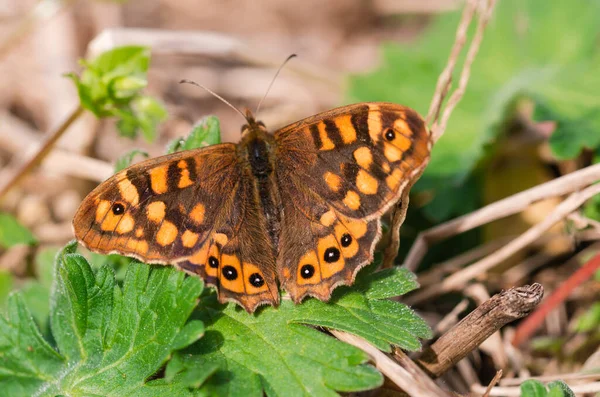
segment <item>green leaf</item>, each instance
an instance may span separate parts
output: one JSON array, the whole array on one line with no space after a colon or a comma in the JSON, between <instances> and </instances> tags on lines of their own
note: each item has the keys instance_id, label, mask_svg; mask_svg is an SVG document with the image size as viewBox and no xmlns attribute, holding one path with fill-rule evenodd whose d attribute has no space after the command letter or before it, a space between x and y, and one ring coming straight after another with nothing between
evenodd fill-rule
<instances>
[{"instance_id":1,"label":"green leaf","mask_svg":"<svg viewBox=\"0 0 600 397\"><path fill-rule=\"evenodd\" d=\"M160 102L153 98L148 96L139 96L132 101L132 108L140 130L142 131L142 134L147 141L152 142L156 137L158 124L166 119L168 115L167 111Z\"/></svg>"},{"instance_id":2,"label":"green leaf","mask_svg":"<svg viewBox=\"0 0 600 397\"><path fill-rule=\"evenodd\" d=\"M559 380L548 383L548 387L549 391L548 396L551 397L576 397L574 393L566 383L560 380Z\"/></svg>"},{"instance_id":3,"label":"green leaf","mask_svg":"<svg viewBox=\"0 0 600 397\"><path fill-rule=\"evenodd\" d=\"M170 153L183 150L188 150L212 145L221 143L220 128L220 124L219 119L215 116L207 116L194 125L194 127L186 139L179 138L172 141L167 148L167 152Z\"/></svg>"},{"instance_id":4,"label":"green leaf","mask_svg":"<svg viewBox=\"0 0 600 397\"><path fill-rule=\"evenodd\" d=\"M527 380L521 384L520 389L521 393L521 397L546 397L548 393L546 388L543 383L536 380Z\"/></svg>"},{"instance_id":5,"label":"green leaf","mask_svg":"<svg viewBox=\"0 0 600 397\"><path fill-rule=\"evenodd\" d=\"M150 51L147 47L133 46L117 47L102 54L93 60L80 62L85 68L79 77L72 73L67 75L76 85L82 106L91 111L98 117L117 117L117 127L122 136L135 137L140 130L147 141L151 141L155 138L158 124L166 118L167 112L163 105L154 98L142 95L141 91L148 85L146 76L150 59Z\"/></svg>"},{"instance_id":6,"label":"green leaf","mask_svg":"<svg viewBox=\"0 0 600 397\"><path fill-rule=\"evenodd\" d=\"M7 248L20 244L24 244L31 245L37 243L36 239L29 230L20 223L11 214L0 212L0 247Z\"/></svg>"},{"instance_id":7,"label":"green leaf","mask_svg":"<svg viewBox=\"0 0 600 397\"><path fill-rule=\"evenodd\" d=\"M8 318L0 317L0 383L0 387L12 396L101 395L127 396L150 395L190 395L190 391L180 383L168 383L163 380L147 381L166 361L174 349L186 346L200 337L202 326L197 320L185 325L202 290L202 281L196 278L186 277L183 273L168 267L153 267L138 263L130 263L122 289L116 284L114 274L108 266L102 266L95 274L85 258L75 252L75 244L70 244L56 257L55 276L51 299L50 318L52 337L56 344L56 351L42 338L20 294L13 295L9 300Z\"/></svg>"},{"instance_id":8,"label":"green leaf","mask_svg":"<svg viewBox=\"0 0 600 397\"><path fill-rule=\"evenodd\" d=\"M173 342L171 349L176 350L181 349L195 342L199 339L204 335L204 325L201 321L193 320L186 324L185 326L177 336Z\"/></svg>"},{"instance_id":9,"label":"green leaf","mask_svg":"<svg viewBox=\"0 0 600 397\"><path fill-rule=\"evenodd\" d=\"M193 388L197 388L201 385L211 376L221 368L221 363L213 362L207 362L202 356L194 356L187 354L176 353L171 361L167 365L165 372L165 379L170 382L180 382L187 387Z\"/></svg>"},{"instance_id":10,"label":"green leaf","mask_svg":"<svg viewBox=\"0 0 600 397\"><path fill-rule=\"evenodd\" d=\"M600 34L600 2L581 0L555 0L549 8L543 0L503 0L498 3L491 23L487 26L484 39L471 70L470 81L463 99L453 113L446 132L433 149L431 160L424 174L415 186L414 191L430 190L445 199L450 196L446 192L453 190L452 196L461 197L467 196L467 192L456 194L486 154L486 147L492 144L504 128L506 119L512 118L521 99L532 101L536 107L536 120L555 120L558 126L550 142L553 151L558 158L573 158L585 147L593 149L600 146L600 115L597 93L600 89L600 49L597 45L597 38ZM444 68L460 17L460 11L439 16L425 33L415 42L409 45L388 44L382 47L382 63L379 69L370 74L351 77L347 96L349 101L390 101L411 106L422 114L426 114L439 74ZM429 214L449 216L466 212L465 203L455 200ZM464 59L460 58L457 67L459 71Z\"/></svg>"},{"instance_id":11,"label":"green leaf","mask_svg":"<svg viewBox=\"0 0 600 397\"><path fill-rule=\"evenodd\" d=\"M591 307L578 318L577 322L575 327L577 331L582 332L587 332L596 330L600 329L600 302L594 302Z\"/></svg>"},{"instance_id":12,"label":"green leaf","mask_svg":"<svg viewBox=\"0 0 600 397\"><path fill-rule=\"evenodd\" d=\"M0 388L8 396L33 396L37 390L44 388L44 384L57 378L67 361L44 340L23 300L21 294L17 292L10 295L8 302L7 317L0 316L0 357Z\"/></svg>"},{"instance_id":13,"label":"green leaf","mask_svg":"<svg viewBox=\"0 0 600 397\"><path fill-rule=\"evenodd\" d=\"M4 312L4 309L7 303L7 299L13 287L13 277L11 272L0 268L0 312Z\"/></svg>"},{"instance_id":14,"label":"green leaf","mask_svg":"<svg viewBox=\"0 0 600 397\"><path fill-rule=\"evenodd\" d=\"M536 380L529 380L522 383L520 387L521 391L521 397L575 397L575 395L566 383L560 380L548 383L547 388L543 383Z\"/></svg>"},{"instance_id":15,"label":"green leaf","mask_svg":"<svg viewBox=\"0 0 600 397\"><path fill-rule=\"evenodd\" d=\"M418 337L429 337L432 333L424 322L403 304L385 299L408 292L417 286L414 275L404 269L393 269L368 274L369 269L362 272L354 288L338 288L329 304L311 298L299 306L284 298L279 308L265 307L258 314L251 316L234 305L223 306L216 303L214 295L202 299L200 309L196 313L207 326L206 335L190 349L185 352L206 361L219 364L223 369L216 372L202 388L205 392L220 395L262 395L263 391L270 395L335 395L335 391L347 392L371 389L380 385L382 381L381 374L367 363L368 357L361 351L305 325L318 326L347 331L363 337L383 350L390 351L390 344L414 350L420 347Z\"/></svg>"},{"instance_id":16,"label":"green leaf","mask_svg":"<svg viewBox=\"0 0 600 397\"><path fill-rule=\"evenodd\" d=\"M115 173L116 173L128 167L132 164L135 157L139 155L145 158L149 158L149 154L145 151L138 149L133 149L124 155L118 158L115 164Z\"/></svg>"}]
</instances>

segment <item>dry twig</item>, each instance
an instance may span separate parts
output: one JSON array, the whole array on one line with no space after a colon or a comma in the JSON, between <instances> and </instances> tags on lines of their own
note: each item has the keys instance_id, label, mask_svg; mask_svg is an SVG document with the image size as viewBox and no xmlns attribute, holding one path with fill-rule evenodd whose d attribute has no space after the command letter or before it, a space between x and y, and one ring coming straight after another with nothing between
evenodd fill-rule
<instances>
[{"instance_id":1,"label":"dry twig","mask_svg":"<svg viewBox=\"0 0 600 397\"><path fill-rule=\"evenodd\" d=\"M500 377L501 379L503 372L501 368L500 370L498 370L496 374L492 380L489 384L485 392L482 397L489 397L492 389L500 380Z\"/></svg>"},{"instance_id":2,"label":"dry twig","mask_svg":"<svg viewBox=\"0 0 600 397\"><path fill-rule=\"evenodd\" d=\"M431 378L415 365L416 364L400 351L396 357L399 363L396 362L387 355L363 339L354 335L344 332L336 330L330 330L335 337L360 349L367 353L381 372L404 391L411 396L419 397L424 396L442 396L449 397L451 394L441 389Z\"/></svg>"},{"instance_id":3,"label":"dry twig","mask_svg":"<svg viewBox=\"0 0 600 397\"><path fill-rule=\"evenodd\" d=\"M596 164L529 189L493 203L473 212L427 230L418 235L406 258L404 265L413 272L418 266L431 244L472 229L495 220L520 212L535 202L548 198L561 196L583 188L592 184L600 179L600 164Z\"/></svg>"},{"instance_id":4,"label":"dry twig","mask_svg":"<svg viewBox=\"0 0 600 397\"><path fill-rule=\"evenodd\" d=\"M406 302L410 304L415 304L422 301L456 289L462 287L470 280L487 271L508 258L519 250L527 246L540 237L542 234L582 205L586 201L600 192L600 184L596 184L588 187L584 190L573 193L556 207L543 221L531 227L527 231L504 246L494 253L443 280L439 285L434 285L419 291L407 298Z\"/></svg>"},{"instance_id":5,"label":"dry twig","mask_svg":"<svg viewBox=\"0 0 600 397\"><path fill-rule=\"evenodd\" d=\"M527 340L536 331L548 314L566 299L577 286L586 281L600 268L600 254L596 254L593 258L588 261L579 269L574 273L553 292L544 303L529 317L525 320L517 327L512 343L514 346L518 346Z\"/></svg>"},{"instance_id":6,"label":"dry twig","mask_svg":"<svg viewBox=\"0 0 600 397\"><path fill-rule=\"evenodd\" d=\"M469 46L466 59L461 74L459 86L453 93L442 117L442 124L438 125L439 114L443 100L450 88L452 75L459 56L467 39L467 31L472 21L480 0L468 0L464 10L457 31L455 41L446 66L439 78L426 121L428 124L434 117L431 138L433 143L443 134L448 120L454 108L463 96L469 79L471 66L479 49L485 28L494 8L495 0L487 0L481 12L476 32ZM405 219L409 198L409 189L424 170L427 162L424 162L421 171L405 188L404 192L399 202L394 208L392 214L391 235L390 242L385 252L383 263L384 268L393 266L400 244L399 230Z\"/></svg>"},{"instance_id":7,"label":"dry twig","mask_svg":"<svg viewBox=\"0 0 600 397\"><path fill-rule=\"evenodd\" d=\"M471 67L479 49L485 29L495 6L496 0L487 0L484 7L480 12L481 14L478 23L477 29L468 49L457 89L453 92L446 105L440 122L435 121L431 128L433 142L436 142L444 133L449 119L452 112L456 106L460 101L465 93L470 74Z\"/></svg>"},{"instance_id":8,"label":"dry twig","mask_svg":"<svg viewBox=\"0 0 600 397\"><path fill-rule=\"evenodd\" d=\"M459 56L466 42L467 31L477 8L478 0L469 0L465 6L457 30L454 43L446 66L438 78L436 89L434 93L426 119L426 123L429 124L438 118L441 108L443 100L451 85L452 78L452 74Z\"/></svg>"},{"instance_id":9,"label":"dry twig","mask_svg":"<svg viewBox=\"0 0 600 397\"><path fill-rule=\"evenodd\" d=\"M472 351L491 335L507 323L523 317L532 311L535 306L540 302L543 294L543 287L537 283L530 286L512 288L494 296L482 304L442 336L422 353L417 362L426 372L435 377L439 376Z\"/></svg>"}]
</instances>

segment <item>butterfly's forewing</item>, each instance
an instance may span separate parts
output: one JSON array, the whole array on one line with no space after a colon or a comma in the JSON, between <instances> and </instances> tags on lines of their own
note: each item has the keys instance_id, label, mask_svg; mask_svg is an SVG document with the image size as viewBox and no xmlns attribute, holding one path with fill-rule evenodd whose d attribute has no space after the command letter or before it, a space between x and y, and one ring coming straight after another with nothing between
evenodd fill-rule
<instances>
[{"instance_id":1,"label":"butterfly's forewing","mask_svg":"<svg viewBox=\"0 0 600 397\"><path fill-rule=\"evenodd\" d=\"M118 173L97 187L82 203L75 216L73 223L76 238L90 249L102 253L117 253L134 257L148 263L173 264L190 273L201 276L207 283L218 287L220 300L235 300L251 312L258 304L278 302L273 255L264 258L239 243L240 238L249 230L258 230L268 241L254 198L249 192L252 182L238 161L235 144L222 144L196 150L181 152L141 162Z\"/></svg>"},{"instance_id":2,"label":"butterfly's forewing","mask_svg":"<svg viewBox=\"0 0 600 397\"><path fill-rule=\"evenodd\" d=\"M403 192L423 170L428 160L431 145L430 137L423 120L416 112L403 106L387 103L362 103L336 109L299 121L276 132L276 173L284 208L284 214L277 265L280 279L294 300L299 301L307 294L326 300L335 286L352 283L357 270L371 261L374 247L380 235L379 219L383 213L399 200ZM298 230L298 234L295 238L290 229ZM356 253L354 248L353 243L358 245ZM314 267L312 272L306 265ZM294 228L294 224L302 225Z\"/></svg>"}]
</instances>

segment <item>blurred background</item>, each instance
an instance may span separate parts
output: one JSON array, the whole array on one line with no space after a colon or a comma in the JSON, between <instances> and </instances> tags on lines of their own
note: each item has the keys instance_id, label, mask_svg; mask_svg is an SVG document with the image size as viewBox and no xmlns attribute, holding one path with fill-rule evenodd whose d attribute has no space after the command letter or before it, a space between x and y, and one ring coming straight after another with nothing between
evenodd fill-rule
<instances>
[{"instance_id":1,"label":"blurred background","mask_svg":"<svg viewBox=\"0 0 600 397\"><path fill-rule=\"evenodd\" d=\"M64 73L81 73L80 59L91 59L120 45L143 45L152 48L145 92L166 107L166 117L150 131L127 138L112 118L98 118L89 111L80 114L41 165L1 197L0 252L0 296L17 287L33 290L28 297L39 309L38 319L43 322L46 298L36 278L43 281L54 249L72 239L71 219L79 203L92 188L112 174L115 161L136 147L154 156L163 154L168 143L187 134L199 119L211 113L220 119L222 141L238 141L243 118L198 86L178 84L181 79L190 79L207 86L240 108L255 109L281 62L292 53L299 54L282 71L262 107L260 117L271 130L339 105L362 101L390 101L407 105L426 115L439 74L446 64L464 2L457 0L277 1L136 0L122 1L62 0L0 0L0 185L11 179L25 160L37 151L43 139L79 106L77 87ZM426 173L414 188L408 219L403 227L400 262L420 232L508 196L595 163L600 159L600 2L590 0L499 0L474 64L466 95L450 119L448 130L435 147ZM600 201L596 197L527 246L456 293L425 302L418 309L435 325L467 296L471 306L504 288L538 281L549 294L598 250ZM455 390L466 389L475 378L489 380L494 368L508 367L515 374L525 371L536 374L579 371L600 343L599 274L577 290L546 321L537 346L524 360L505 348L506 334L471 357L471 366L455 379ZM544 219L562 199L555 197L536 203L519 213L452 237L430 248L418 268L423 272L436 266L441 270L422 280L424 287L493 252Z\"/></svg>"}]
</instances>

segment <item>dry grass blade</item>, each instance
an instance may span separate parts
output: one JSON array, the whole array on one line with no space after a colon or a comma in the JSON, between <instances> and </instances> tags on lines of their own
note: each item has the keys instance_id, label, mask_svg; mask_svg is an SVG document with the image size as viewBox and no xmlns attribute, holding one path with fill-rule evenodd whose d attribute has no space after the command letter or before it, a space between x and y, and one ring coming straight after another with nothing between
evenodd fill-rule
<instances>
[{"instance_id":1,"label":"dry grass blade","mask_svg":"<svg viewBox=\"0 0 600 397\"><path fill-rule=\"evenodd\" d=\"M493 387L499 382L501 377L502 377L503 372L500 368L500 370L498 370L496 374L492 380L489 384L485 392L482 397L486 397L490 396L490 393Z\"/></svg>"},{"instance_id":2,"label":"dry grass blade","mask_svg":"<svg viewBox=\"0 0 600 397\"><path fill-rule=\"evenodd\" d=\"M367 353L381 372L410 396L420 397L423 396L438 396L449 397L451 394L443 390L426 374L415 365L404 353L400 353L404 358L400 357L401 365L372 345L363 339L351 334L345 332L334 330L330 331L335 337L360 349Z\"/></svg>"},{"instance_id":3,"label":"dry grass blade","mask_svg":"<svg viewBox=\"0 0 600 397\"><path fill-rule=\"evenodd\" d=\"M437 84L425 123L433 122L433 126L436 128L443 100L450 88L453 73L459 56L467 40L467 32L481 0L468 0L457 29L455 41L446 66L438 79ZM482 39L485 28L493 10L495 0L488 0L481 13L476 33L470 44L466 60L462 69L459 87L451 96L451 101L444 111L443 128L432 129L432 141L435 142L443 132L451 113L462 97L466 88L470 73L470 67L476 55ZM406 192L400 200L400 205L396 206L392 214L391 234L390 243L386 250L383 262L383 268L391 267L395 260L400 245L399 230L405 218L408 201L408 191L411 186L406 186Z\"/></svg>"},{"instance_id":4,"label":"dry grass blade","mask_svg":"<svg viewBox=\"0 0 600 397\"><path fill-rule=\"evenodd\" d=\"M524 233L494 253L488 256L466 268L448 277L439 284L424 289L408 297L405 301L409 304L415 304L439 295L462 287L472 279L497 265L511 256L516 252L532 243L555 224L562 220L579 207L586 201L595 195L600 193L600 183L589 187L581 191L573 193L556 207L543 221L531 227Z\"/></svg>"},{"instance_id":5,"label":"dry grass blade","mask_svg":"<svg viewBox=\"0 0 600 397\"><path fill-rule=\"evenodd\" d=\"M406 258L404 265L409 269L415 271L425 254L429 245L433 243L466 231L498 219L514 214L523 210L533 203L548 198L561 196L583 188L595 182L600 180L600 164L596 164L529 189L488 205L478 210L427 230L418 235Z\"/></svg>"},{"instance_id":6,"label":"dry grass blade","mask_svg":"<svg viewBox=\"0 0 600 397\"><path fill-rule=\"evenodd\" d=\"M469 47L460 77L458 88L452 94L445 107L440 123L434 122L432 129L432 138L435 143L444 133L449 119L452 112L464 95L469 80L471 67L474 61L480 46L486 26L492 14L496 0L487 0L484 7L480 12L481 14L478 23L477 29Z\"/></svg>"},{"instance_id":7,"label":"dry grass blade","mask_svg":"<svg viewBox=\"0 0 600 397\"><path fill-rule=\"evenodd\" d=\"M469 0L465 6L459 24L456 34L455 41L451 50L449 58L446 66L438 78L436 88L426 119L427 124L437 119L440 111L443 100L451 85L452 78L452 74L459 56L466 42L468 29L475 13L477 6L478 0Z\"/></svg>"}]
</instances>

